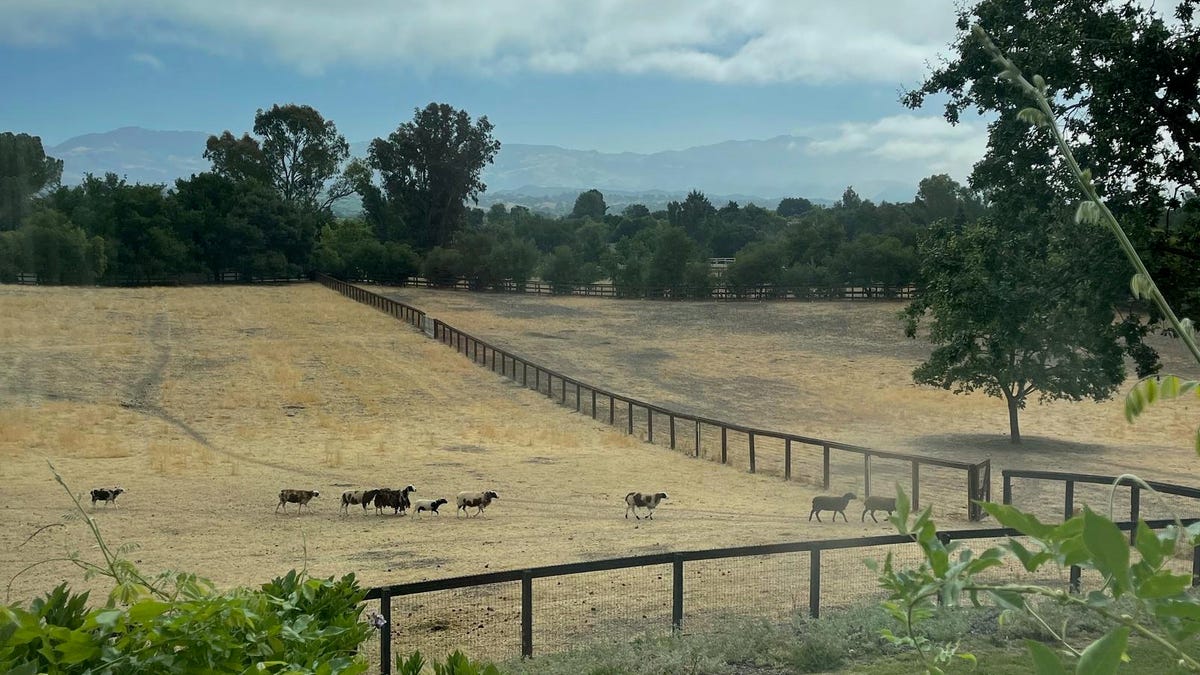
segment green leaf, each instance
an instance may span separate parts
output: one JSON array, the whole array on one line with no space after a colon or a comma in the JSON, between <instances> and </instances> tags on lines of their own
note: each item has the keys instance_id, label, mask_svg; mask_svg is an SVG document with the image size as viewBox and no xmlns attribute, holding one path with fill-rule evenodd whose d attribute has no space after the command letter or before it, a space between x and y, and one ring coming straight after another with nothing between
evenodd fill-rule
<instances>
[{"instance_id":1,"label":"green leaf","mask_svg":"<svg viewBox=\"0 0 1200 675\"><path fill-rule=\"evenodd\" d=\"M1037 538L1043 538L1051 534L1053 530L1051 526L1041 523L1034 515L1026 514L1011 506L987 502L980 503L983 509L1003 526L1017 529L1023 534Z\"/></svg>"},{"instance_id":2,"label":"green leaf","mask_svg":"<svg viewBox=\"0 0 1200 675\"><path fill-rule=\"evenodd\" d=\"M1057 654L1045 645L1039 642L1026 639L1026 646L1034 660L1035 672L1039 675L1067 675Z\"/></svg>"},{"instance_id":3,"label":"green leaf","mask_svg":"<svg viewBox=\"0 0 1200 675\"><path fill-rule=\"evenodd\" d=\"M1115 673L1124 653L1130 631L1129 627L1120 627L1109 632L1089 645L1082 653L1076 668L1076 674L1081 675L1111 675Z\"/></svg>"},{"instance_id":4,"label":"green leaf","mask_svg":"<svg viewBox=\"0 0 1200 675\"><path fill-rule=\"evenodd\" d=\"M128 611L128 616L131 623L143 623L156 618L171 608L169 603L152 600L143 600L130 607Z\"/></svg>"},{"instance_id":5,"label":"green leaf","mask_svg":"<svg viewBox=\"0 0 1200 675\"><path fill-rule=\"evenodd\" d=\"M1135 546L1144 561L1153 567L1157 567L1162 563L1164 556L1163 547L1155 532L1148 527L1144 521L1139 521L1137 525Z\"/></svg>"},{"instance_id":6,"label":"green leaf","mask_svg":"<svg viewBox=\"0 0 1200 675\"><path fill-rule=\"evenodd\" d=\"M1174 574L1163 571L1146 580L1136 591L1137 597L1145 599L1157 599L1173 597L1180 595L1190 586L1192 579L1191 574Z\"/></svg>"},{"instance_id":7,"label":"green leaf","mask_svg":"<svg viewBox=\"0 0 1200 675\"><path fill-rule=\"evenodd\" d=\"M1115 597L1119 597L1121 592L1130 588L1129 563L1129 550L1127 542L1115 524L1103 517L1096 514L1085 506L1083 516L1083 540L1095 566L1106 578L1114 580L1113 591Z\"/></svg>"}]
</instances>

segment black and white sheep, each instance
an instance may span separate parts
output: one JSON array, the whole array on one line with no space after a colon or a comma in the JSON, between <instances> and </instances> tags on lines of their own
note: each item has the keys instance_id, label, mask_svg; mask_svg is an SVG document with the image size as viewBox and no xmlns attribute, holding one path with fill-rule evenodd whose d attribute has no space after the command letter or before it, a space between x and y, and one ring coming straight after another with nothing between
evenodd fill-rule
<instances>
[{"instance_id":1,"label":"black and white sheep","mask_svg":"<svg viewBox=\"0 0 1200 675\"><path fill-rule=\"evenodd\" d=\"M845 493L842 497L830 496L818 496L813 498L812 503L812 509L809 516L810 522L815 514L818 522L823 522L820 518L820 512L828 510L834 512L834 521L836 521L836 516L839 512L848 523L848 520L844 511L849 502L857 498L854 493Z\"/></svg>"},{"instance_id":2,"label":"black and white sheep","mask_svg":"<svg viewBox=\"0 0 1200 675\"><path fill-rule=\"evenodd\" d=\"M665 492L651 493L631 492L626 495L625 500L627 506L625 517L627 519L631 509L634 514L636 519L640 520L637 511L638 507L646 508L649 512L647 519L652 519L654 510L662 500L669 498Z\"/></svg>"},{"instance_id":3,"label":"black and white sheep","mask_svg":"<svg viewBox=\"0 0 1200 675\"><path fill-rule=\"evenodd\" d=\"M371 490L343 491L341 499L341 510L348 515L348 507L352 504L361 504L365 514L367 508L381 489L373 489Z\"/></svg>"},{"instance_id":4,"label":"black and white sheep","mask_svg":"<svg viewBox=\"0 0 1200 675\"><path fill-rule=\"evenodd\" d=\"M91 500L94 508L97 501L103 501L107 505L111 503L115 506L115 502L118 496L126 491L120 487L114 487L112 488L97 488L90 491Z\"/></svg>"},{"instance_id":5,"label":"black and white sheep","mask_svg":"<svg viewBox=\"0 0 1200 675\"><path fill-rule=\"evenodd\" d=\"M276 513L282 506L286 514L286 504L290 503L294 503L298 504L297 516L301 509L306 505L314 498L320 495L319 491L311 490L283 489L279 495L279 503L276 508Z\"/></svg>"},{"instance_id":6,"label":"black and white sheep","mask_svg":"<svg viewBox=\"0 0 1200 675\"><path fill-rule=\"evenodd\" d=\"M416 500L413 505L414 512L418 515L423 511L428 511L436 515L440 515L438 510L441 505L448 503L448 500L444 498L440 498L435 500L424 499L422 500Z\"/></svg>"},{"instance_id":7,"label":"black and white sheep","mask_svg":"<svg viewBox=\"0 0 1200 675\"><path fill-rule=\"evenodd\" d=\"M498 493L491 490L481 492L459 492L456 498L456 517L458 517L460 511L469 517L468 508L473 507L477 508L476 515L481 515L486 507L495 499L499 499Z\"/></svg>"},{"instance_id":8,"label":"black and white sheep","mask_svg":"<svg viewBox=\"0 0 1200 675\"><path fill-rule=\"evenodd\" d=\"M389 507L394 508L394 514L405 514L411 504L408 494L415 491L414 485L409 485L401 490L387 489L382 489L378 490L374 497L374 504L377 510L377 514L381 514L383 509Z\"/></svg>"},{"instance_id":9,"label":"black and white sheep","mask_svg":"<svg viewBox=\"0 0 1200 675\"><path fill-rule=\"evenodd\" d=\"M896 497L890 497L868 496L864 501L864 509L860 520L865 523L865 517L870 511L873 521L878 522L874 512L879 511L888 511L889 518L896 509Z\"/></svg>"}]
</instances>

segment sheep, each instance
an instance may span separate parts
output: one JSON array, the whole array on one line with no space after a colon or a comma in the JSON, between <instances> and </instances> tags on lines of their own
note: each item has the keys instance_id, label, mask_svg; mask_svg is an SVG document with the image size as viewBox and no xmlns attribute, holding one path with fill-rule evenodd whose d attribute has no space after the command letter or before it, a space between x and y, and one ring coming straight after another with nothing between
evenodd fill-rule
<instances>
[{"instance_id":1,"label":"sheep","mask_svg":"<svg viewBox=\"0 0 1200 675\"><path fill-rule=\"evenodd\" d=\"M407 511L411 504L408 494L415 491L415 487L411 484L400 490L388 489L386 488L378 490L374 496L374 503L377 510L377 514L381 514L383 508L390 507L394 509L394 513L403 514Z\"/></svg>"},{"instance_id":2,"label":"sheep","mask_svg":"<svg viewBox=\"0 0 1200 675\"><path fill-rule=\"evenodd\" d=\"M341 509L348 516L348 507L352 504L361 504L365 513L367 507L374 499L376 494L381 490L377 489L372 490L344 491L341 498Z\"/></svg>"},{"instance_id":3,"label":"sheep","mask_svg":"<svg viewBox=\"0 0 1200 675\"><path fill-rule=\"evenodd\" d=\"M637 511L637 507L641 507L646 508L649 512L647 519L652 519L654 510L658 505L661 500L668 499L668 495L664 492L652 493L631 492L626 495L625 500L627 507L625 514L627 520L630 511L632 510L636 519L640 520Z\"/></svg>"},{"instance_id":4,"label":"sheep","mask_svg":"<svg viewBox=\"0 0 1200 675\"><path fill-rule=\"evenodd\" d=\"M303 506L307 504L313 498L319 496L319 491L311 490L283 489L279 495L279 503L276 508L277 513L281 505L286 512L286 503L298 503L298 516Z\"/></svg>"},{"instance_id":5,"label":"sheep","mask_svg":"<svg viewBox=\"0 0 1200 675\"><path fill-rule=\"evenodd\" d=\"M836 521L836 514L841 513L844 520L848 520L844 512L849 502L857 498L854 493L845 493L842 497L828 496L818 496L813 498L812 503L812 509L809 516L810 522L815 514L818 522L823 522L820 518L820 512L825 510L834 511L834 521Z\"/></svg>"},{"instance_id":6,"label":"sheep","mask_svg":"<svg viewBox=\"0 0 1200 675\"><path fill-rule=\"evenodd\" d=\"M864 509L860 520L865 523L865 517L869 511L872 516L874 522L878 522L874 512L879 511L888 511L889 518L896 509L896 497L888 497L868 496L864 501Z\"/></svg>"},{"instance_id":7,"label":"sheep","mask_svg":"<svg viewBox=\"0 0 1200 675\"><path fill-rule=\"evenodd\" d=\"M498 493L491 490L481 492L461 492L457 494L456 501L457 506L456 513L457 518L460 511L468 516L470 515L467 511L467 507L477 507L476 515L482 515L485 508L495 499L499 499Z\"/></svg>"},{"instance_id":8,"label":"sheep","mask_svg":"<svg viewBox=\"0 0 1200 675\"><path fill-rule=\"evenodd\" d=\"M107 505L111 503L115 508L115 502L118 496L126 491L119 486L112 488L97 488L90 491L91 500L94 508L97 501L103 501Z\"/></svg>"},{"instance_id":9,"label":"sheep","mask_svg":"<svg viewBox=\"0 0 1200 675\"><path fill-rule=\"evenodd\" d=\"M444 498L440 498L435 500L423 499L425 500L416 500L413 504L414 511L419 517L419 513L423 511L429 511L435 515L439 515L438 509L442 505L448 503L448 500Z\"/></svg>"}]
</instances>

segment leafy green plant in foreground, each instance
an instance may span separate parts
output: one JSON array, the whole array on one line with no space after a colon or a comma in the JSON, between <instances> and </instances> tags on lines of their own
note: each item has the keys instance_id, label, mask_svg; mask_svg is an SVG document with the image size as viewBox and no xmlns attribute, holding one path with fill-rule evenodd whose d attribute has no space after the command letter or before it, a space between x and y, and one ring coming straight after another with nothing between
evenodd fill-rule
<instances>
[{"instance_id":1,"label":"leafy green plant in foreground","mask_svg":"<svg viewBox=\"0 0 1200 675\"><path fill-rule=\"evenodd\" d=\"M65 583L25 608L15 604L0 606L0 673L236 673L240 672L346 674L361 673L368 667L357 650L374 629L360 620L364 592L351 573L339 579L315 579L295 570L256 589L240 588L219 592L209 581L188 573L164 573L148 580L131 563L109 550L93 521L72 494L77 509L94 534L106 563L102 565L87 563L74 554L67 557L89 573L110 578L115 584L103 607L87 608L89 593L72 593ZM66 488L57 472L54 477Z\"/></svg>"},{"instance_id":2,"label":"leafy green plant in foreground","mask_svg":"<svg viewBox=\"0 0 1200 675\"><path fill-rule=\"evenodd\" d=\"M1166 564L1176 555L1200 544L1200 523L1184 527L1180 522L1156 532L1139 521L1133 547L1112 520L1087 509L1061 524L1047 524L1010 506L986 503L982 507L1002 525L1019 530L1031 544L1012 540L978 554L963 545L939 540L928 508L915 516L909 512L907 496L898 488L897 511L891 520L900 533L912 536L923 552L923 560L915 569L897 570L890 554L880 571L880 582L891 594L884 606L902 626L901 635L885 634L894 643L916 649L928 672L938 673L955 658L974 659L972 655L959 652L958 642L934 643L920 636L915 627L939 611L939 605L955 605L964 600L977 604L986 599L1002 607L1008 616L1017 613L1035 618L1066 652L1077 673L1112 674L1124 659L1130 635L1137 635L1171 656L1181 668L1200 673L1200 662L1180 647L1200 632L1200 598L1190 592L1191 575L1172 572ZM1087 170L1079 167L1058 125L1047 96L1047 83L1038 75L1030 83L977 25L972 30L1001 69L1001 76L1034 100L1037 106L1021 110L1021 119L1049 129L1085 198L1076 211L1077 221L1103 225L1113 233L1135 270L1130 286L1135 296L1151 300L1199 364L1200 358L1191 321L1177 319L1116 219L1100 199ZM982 580L980 574L1013 558L1030 574L1048 566L1062 569L1073 565L1097 571L1105 581L1101 589L1082 595L1038 584L994 583ZM1049 625L1033 600L1037 598L1074 607L1100 618L1105 632L1085 645L1075 645L1066 632ZM1200 390L1196 382L1167 376L1141 380L1127 397L1125 413L1131 421L1151 403ZM1059 656L1042 642L1026 641L1036 672L1044 675L1066 672ZM1121 476L1136 481L1142 489L1154 492L1137 477ZM1200 453L1200 432L1194 444Z\"/></svg>"}]
</instances>

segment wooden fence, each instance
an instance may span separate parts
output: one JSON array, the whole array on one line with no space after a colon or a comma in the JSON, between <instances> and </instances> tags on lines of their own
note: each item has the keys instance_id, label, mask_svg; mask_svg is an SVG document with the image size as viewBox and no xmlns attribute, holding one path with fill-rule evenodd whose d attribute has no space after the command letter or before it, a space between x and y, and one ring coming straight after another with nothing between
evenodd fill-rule
<instances>
[{"instance_id":1,"label":"wooden fence","mask_svg":"<svg viewBox=\"0 0 1200 675\"><path fill-rule=\"evenodd\" d=\"M356 282L394 286L488 292L637 299L751 301L778 300L912 300L918 290L912 285L865 284L857 285L778 286L766 285L738 288L721 285L713 287L673 286L674 287L616 285L611 283L574 284L557 284L541 281L516 282L508 280L485 286L464 278L451 283L437 283L421 277L410 277L402 279L361 279Z\"/></svg>"},{"instance_id":2,"label":"wooden fence","mask_svg":"<svg viewBox=\"0 0 1200 675\"><path fill-rule=\"evenodd\" d=\"M861 464L861 484L865 497L872 493L875 460L885 460L906 465L913 509L921 505L923 466L962 471L964 511L969 521L979 520L983 514L976 501L991 499L990 460L974 463L882 450L744 425L673 410L592 385L540 365L462 331L435 318L431 320L420 310L354 285L320 274L317 280L344 295L429 331L432 337L494 372L598 420L606 418L609 424L623 428L629 435L642 434L648 443L663 442L675 451L686 445L694 457L709 456L723 464L731 464L730 448L734 435L746 443L738 443L739 454L744 447L746 470L757 474L762 457L758 447L768 440L782 445L782 456L772 455L769 459L786 481L796 479L795 464L802 449L820 453L819 458L805 457L805 466L820 467L820 474L805 477L825 488L831 487L835 452L856 457Z\"/></svg>"},{"instance_id":3,"label":"wooden fence","mask_svg":"<svg viewBox=\"0 0 1200 675\"><path fill-rule=\"evenodd\" d=\"M601 603L609 599L623 616L624 637L655 629L653 618L666 623L665 610L660 619L643 613L647 607L669 608L669 630L694 632L700 609L685 599L698 590L694 575L705 562L732 558L733 568L747 567L750 559L807 554L807 575L788 558L788 564L778 567L779 574L799 582L808 615L817 618L826 604L850 605L864 600L859 590L827 581L850 579L857 588L870 576L862 562L864 558L881 559L886 552L898 557L900 565L920 560L920 552L910 536L897 534L847 539L809 541L645 555L537 567L377 587L367 593L365 601L376 601L383 624L378 652L381 673L391 673L394 639L406 644L403 649L437 650L427 639L440 636L456 647L471 639L465 634L447 634L451 626L428 622L435 613L448 622L457 614L469 613L465 633L487 628L489 623L518 622L517 630L495 630L482 645L475 634L473 643L496 658L531 657L535 652L535 623L544 636L571 623L580 630L556 646L567 648L596 639L595 629L587 629L595 613L576 603L554 603L556 593L574 578L599 572L650 568L650 578L657 579L644 603L633 597L624 582L610 598L597 598L596 577L583 577L588 602ZM1010 538L1023 536L1012 528L944 530L937 534L944 542ZM762 580L732 574L704 580L703 584L753 585ZM1029 578L1019 564L1000 570L997 580L1012 581ZM724 608L730 617L743 610L746 616L762 617L762 607L751 605ZM1192 586L1200 584L1200 546L1191 554ZM417 610L404 613L394 611L393 604L408 599ZM1175 524L1172 519L1147 522L1153 530ZM433 598L450 591L470 591L454 594L446 604ZM519 599L519 607L504 613L502 604ZM749 588L735 588L725 595L752 594ZM1133 532L1136 522L1117 523L1118 528ZM833 557L836 551L851 551L851 556ZM1073 576L1071 589L1078 590L1078 577ZM554 582L541 584L535 593L535 580Z\"/></svg>"}]
</instances>

